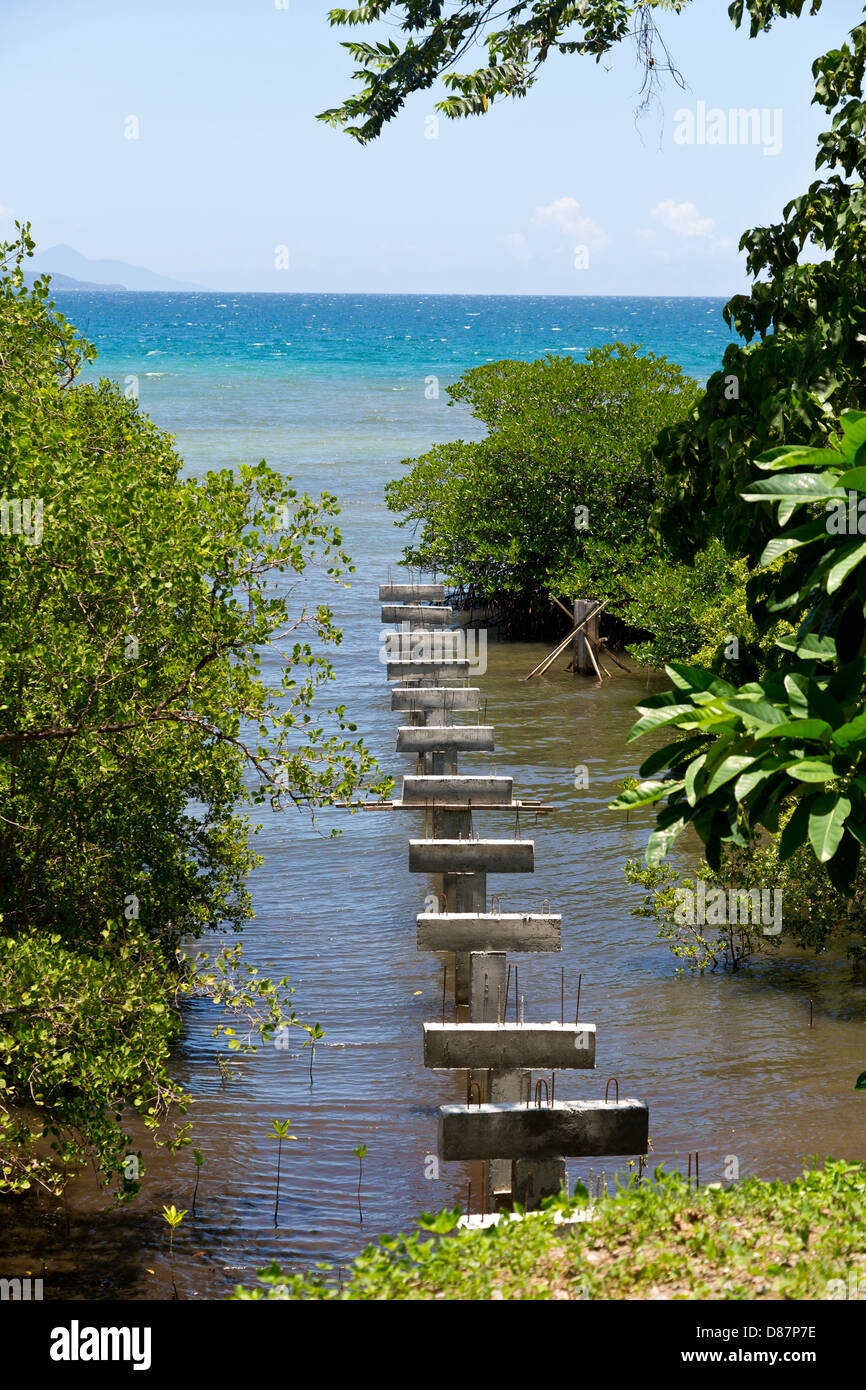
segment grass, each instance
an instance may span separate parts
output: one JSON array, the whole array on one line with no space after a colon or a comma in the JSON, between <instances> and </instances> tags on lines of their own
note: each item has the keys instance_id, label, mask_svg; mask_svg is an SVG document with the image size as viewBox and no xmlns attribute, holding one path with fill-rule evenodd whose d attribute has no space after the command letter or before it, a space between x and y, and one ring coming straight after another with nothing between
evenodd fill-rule
<instances>
[{"instance_id":1,"label":"grass","mask_svg":"<svg viewBox=\"0 0 866 1390\"><path fill-rule=\"evenodd\" d=\"M827 1160L791 1184L746 1179L724 1188L715 1185L694 1191L682 1176L657 1169L652 1179L628 1184L595 1204L595 1219L567 1226L555 1223L553 1211L586 1206L587 1191L579 1185L571 1202L565 1195L526 1221L503 1221L488 1230L454 1230L459 1211L422 1216L415 1234L383 1237L360 1254L340 1286L328 1265L304 1275L285 1274L276 1263L259 1272L258 1288L235 1288L232 1299L326 1300L564 1300L687 1299L706 1300L821 1299L846 1297L855 1271L854 1297L861 1286L866 1293L866 1166Z\"/></svg>"}]
</instances>

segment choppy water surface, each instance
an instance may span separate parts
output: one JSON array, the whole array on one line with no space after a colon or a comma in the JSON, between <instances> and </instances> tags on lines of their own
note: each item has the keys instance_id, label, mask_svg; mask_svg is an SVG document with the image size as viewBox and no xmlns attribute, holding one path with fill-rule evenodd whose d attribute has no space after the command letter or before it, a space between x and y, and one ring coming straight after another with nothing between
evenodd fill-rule
<instances>
[{"instance_id":1,"label":"choppy water surface","mask_svg":"<svg viewBox=\"0 0 866 1390\"><path fill-rule=\"evenodd\" d=\"M209 1007L190 1007L174 1070L194 1095L195 1143L205 1154L195 1219L188 1215L175 1241L176 1281L181 1298L218 1298L273 1257L297 1269L321 1260L344 1265L371 1236L409 1227L416 1213L465 1201L468 1182L479 1192L479 1171L472 1165L443 1165L438 1180L425 1176L436 1147L436 1107L459 1098L456 1078L423 1069L421 1024L441 1010L441 966L415 947L415 918L433 881L408 874L407 840L422 828L413 813L328 816L315 828L301 815L267 813L258 842L267 860L252 880L256 917L244 936L247 957L293 979L300 1016L325 1028L310 1087L307 1050L269 1048L237 1063L238 1077L221 1079ZM864 1115L852 1082L864 1065L864 993L843 961L814 960L797 951L774 953L733 977L679 978L651 923L629 913L641 895L623 881L622 862L644 852L648 818L625 820L605 808L635 760L623 742L647 673L616 674L603 690L560 669L526 685L519 680L544 654L540 645L491 645L481 684L497 739L497 753L462 759L460 770L513 772L516 794L551 804L555 813L520 829L536 842L536 874L490 877L505 909L538 909L546 897L563 918L563 956L519 958L527 1020L559 1017L561 964L566 970L566 1008L573 1011L578 972L583 976L581 1016L598 1024L598 1071L557 1076L560 1098L598 1097L608 1076L618 1076L622 1092L649 1102L654 1158L672 1165L699 1149L702 1179L722 1179L726 1155L737 1156L742 1174L792 1178L808 1155L864 1157ZM379 653L378 584L398 559L402 541L382 503L382 488L401 460L436 439L477 432L477 423L424 397L421 353L391 380L381 354L374 370L322 373L315 411L297 374L239 385L232 354L182 358L164 342L164 376L148 378L143 407L177 434L179 448L192 471L265 457L314 492L326 486L346 499L341 528L359 571L352 588L332 593L345 639L335 658L338 693L385 768L400 776L412 761L394 753L396 726ZM45 1268L46 1297L171 1297L163 1203L192 1206L193 1158L150 1151L143 1193L132 1207L108 1213L91 1180L70 1193L68 1213L7 1213L0 1242L4 1273ZM75 319L74 299L87 300L90 335L106 344L103 368L119 379L140 371L149 346L118 345L93 296L68 296L63 307ZM284 1146L280 1226L273 1219L276 1146L270 1120L290 1116L297 1141ZM514 818L492 811L476 813L476 828L509 837ZM359 1223L355 1145L366 1143ZM589 787L574 789L575 765L589 767ZM538 355L548 336L539 330L524 355ZM705 345L678 324L696 359ZM570 1164L570 1178L587 1177L589 1161ZM341 840L325 838L334 822L344 827ZM455 357L452 375L472 362Z\"/></svg>"}]
</instances>

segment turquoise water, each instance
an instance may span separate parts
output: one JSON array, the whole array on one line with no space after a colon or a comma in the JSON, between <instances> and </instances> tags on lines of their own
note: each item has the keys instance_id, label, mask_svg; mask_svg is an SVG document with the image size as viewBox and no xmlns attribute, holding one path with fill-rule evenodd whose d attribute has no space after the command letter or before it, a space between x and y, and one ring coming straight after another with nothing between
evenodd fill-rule
<instances>
[{"instance_id":1,"label":"turquoise water","mask_svg":"<svg viewBox=\"0 0 866 1390\"><path fill-rule=\"evenodd\" d=\"M449 403L444 388L468 368L503 358L531 360L550 352L581 357L588 348L616 340L638 344L679 364L700 380L713 372L730 337L721 315L722 299L416 296L151 294L58 293L58 304L100 348L95 370L125 383L135 377L143 410L178 435L188 466L194 469L265 454L273 466L297 471L312 483L311 465L329 465L318 485L339 485L355 496L359 464L394 464L439 438L478 436L479 425Z\"/></svg>"},{"instance_id":2,"label":"turquoise water","mask_svg":"<svg viewBox=\"0 0 866 1390\"><path fill-rule=\"evenodd\" d=\"M457 1078L423 1067L421 1024L441 1009L441 965L416 949L414 920L433 881L408 872L407 840L422 830L414 816L382 812L342 818L343 838L331 841L302 815L265 812L258 847L267 862L250 880L257 917L244 934L247 958L293 980L300 1015L325 1027L310 1088L307 1052L267 1049L239 1065L240 1076L221 1081L209 1007L190 1008L174 1071L195 1095L196 1142L205 1155L195 1221L188 1217L174 1244L182 1297L218 1297L274 1255L296 1268L324 1259L343 1264L378 1231L408 1229L417 1213L465 1200L468 1181L479 1191L478 1165L448 1164L431 1178L438 1105L460 1099ZM490 644L488 670L478 681L496 731L497 753L461 760L461 771L513 773L516 795L551 804L555 813L522 831L536 840L535 875L490 881L507 911L538 910L544 897L563 918L563 956L519 959L527 1020L559 1017L561 965L569 1009L583 974L582 1016L598 1024L598 1073L557 1077L558 1098L599 1097L609 1075L650 1105L653 1161L685 1168L688 1152L699 1149L704 1180L722 1180L731 1154L744 1174L791 1178L807 1154L863 1155L862 1112L852 1103L851 1080L862 1068L863 995L843 963L782 951L729 978L679 979L651 924L630 914L639 896L623 882L622 862L644 852L647 816L623 818L605 809L635 759L624 741L647 674L619 672L602 689L557 667L528 686L520 680L545 654L537 644ZM358 571L351 588L327 593L345 637L335 657L335 689L385 770L399 778L413 761L395 753L396 726L379 652L378 584L399 561L402 535L385 509L381 490L403 460L441 439L478 436L479 423L448 403L443 387L468 367L491 360L573 352L619 338L667 355L699 379L714 371L728 340L719 301L704 299L589 299L309 295L75 294L57 294L60 307L99 347L98 371L139 390L142 409L174 434L186 467L194 472L266 458L305 489L335 491L343 502L341 526ZM134 1207L105 1219L92 1186L83 1184L71 1199L70 1237L57 1219L15 1236L15 1256L46 1269L46 1297L169 1297L162 1203L191 1207L193 1160L149 1152L144 1190ZM284 1162L279 1231L273 1225L275 1143L268 1135L274 1118L290 1117L297 1139ZM493 812L478 813L479 831L507 838L512 823ZM352 1149L365 1142L362 1227L356 1201L358 1170ZM574 787L577 764L589 768L589 786ZM314 580L307 600L325 592Z\"/></svg>"}]
</instances>

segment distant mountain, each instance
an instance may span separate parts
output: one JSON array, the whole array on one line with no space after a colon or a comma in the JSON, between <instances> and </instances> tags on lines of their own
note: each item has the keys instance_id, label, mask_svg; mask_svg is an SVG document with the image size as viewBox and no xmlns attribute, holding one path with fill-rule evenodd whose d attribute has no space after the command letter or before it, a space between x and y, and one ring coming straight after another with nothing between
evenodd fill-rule
<instances>
[{"instance_id":1,"label":"distant mountain","mask_svg":"<svg viewBox=\"0 0 866 1390\"><path fill-rule=\"evenodd\" d=\"M204 289L199 285L175 280L155 273L145 268L130 265L121 261L89 259L68 245L59 245L35 254L29 265L39 273L50 273L55 288L67 288L194 291ZM62 279L79 282L76 284L61 284Z\"/></svg>"}]
</instances>

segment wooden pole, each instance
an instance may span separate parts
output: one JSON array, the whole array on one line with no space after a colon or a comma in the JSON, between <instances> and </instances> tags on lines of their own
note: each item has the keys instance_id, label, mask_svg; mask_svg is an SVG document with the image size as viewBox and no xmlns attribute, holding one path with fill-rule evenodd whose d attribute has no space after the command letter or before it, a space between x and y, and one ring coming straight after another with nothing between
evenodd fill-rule
<instances>
[{"instance_id":1,"label":"wooden pole","mask_svg":"<svg viewBox=\"0 0 866 1390\"><path fill-rule=\"evenodd\" d=\"M575 650L573 669L576 674L590 674L594 667L598 674L598 669L593 657L590 643L598 644L598 615L601 607L595 598L574 600ZM582 630L586 629L585 636Z\"/></svg>"},{"instance_id":2,"label":"wooden pole","mask_svg":"<svg viewBox=\"0 0 866 1390\"><path fill-rule=\"evenodd\" d=\"M578 629L576 628L571 632L560 642L554 650L526 676L522 680L527 681L535 676L543 673L558 656L562 654L575 636ZM610 600L606 599L603 603L598 606L597 612L601 611Z\"/></svg>"}]
</instances>

